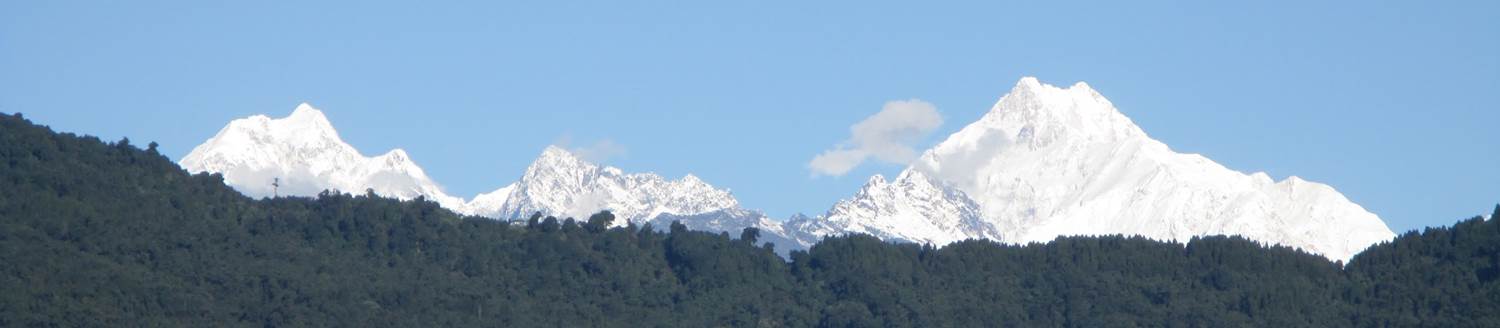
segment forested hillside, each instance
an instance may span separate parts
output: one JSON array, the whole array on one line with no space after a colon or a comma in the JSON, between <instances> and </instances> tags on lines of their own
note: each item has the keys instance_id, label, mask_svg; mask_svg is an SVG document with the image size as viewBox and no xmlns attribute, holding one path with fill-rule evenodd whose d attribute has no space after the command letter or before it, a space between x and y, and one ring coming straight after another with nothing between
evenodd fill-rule
<instances>
[{"instance_id":1,"label":"forested hillside","mask_svg":"<svg viewBox=\"0 0 1500 328\"><path fill-rule=\"evenodd\" d=\"M1036 326L1311 327L1368 326L1497 327L1500 315L1500 224L1475 217L1448 227L1411 232L1359 254L1347 266L1293 249L1263 246L1238 237L1200 238L1183 245L1120 236L1063 238L1047 244L1018 246L968 240L941 248L886 243L865 235L831 238L786 260L776 255L749 230L737 236L689 231L676 224L665 234L649 227L604 228L613 217L605 212L579 221L539 216L516 224L456 215L427 200L399 201L376 196L326 193L316 198L249 199L225 186L219 175L189 175L150 146L143 150L125 140L114 142L52 131L15 115L0 115L0 327L47 326L670 326L859 327L882 326Z\"/></svg>"}]
</instances>

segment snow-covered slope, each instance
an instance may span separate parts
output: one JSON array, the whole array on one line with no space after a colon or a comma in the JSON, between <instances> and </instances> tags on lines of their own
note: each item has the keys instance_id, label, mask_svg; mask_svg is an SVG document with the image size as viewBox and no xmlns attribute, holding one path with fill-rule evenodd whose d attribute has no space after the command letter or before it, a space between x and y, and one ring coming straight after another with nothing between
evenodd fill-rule
<instances>
[{"instance_id":1,"label":"snow-covered slope","mask_svg":"<svg viewBox=\"0 0 1500 328\"><path fill-rule=\"evenodd\" d=\"M274 119L261 115L234 120L179 161L179 165L191 173L210 172L223 174L226 184L252 197L266 197L274 194L312 196L326 189L358 194L370 188L377 194L404 199L423 196L449 208L464 208L464 200L448 195L417 166L403 150L396 149L379 156L367 157L342 140L322 112L303 102L286 118ZM280 188L272 186L279 179Z\"/></svg>"},{"instance_id":2,"label":"snow-covered slope","mask_svg":"<svg viewBox=\"0 0 1500 328\"><path fill-rule=\"evenodd\" d=\"M462 210L466 211L466 214L486 216L493 218L501 218L510 219L507 217L502 217L498 216L502 207L506 205L509 200L512 193L516 188L516 184L512 183L506 186L490 192L480 194L476 196L464 206Z\"/></svg>"},{"instance_id":3,"label":"snow-covered slope","mask_svg":"<svg viewBox=\"0 0 1500 328\"><path fill-rule=\"evenodd\" d=\"M739 209L727 209L690 215L664 214L650 220L653 227L659 230L667 230L673 221L680 222L690 230L716 232L726 232L737 238L745 227L754 227L761 231L757 244L770 243L774 244L777 253L785 257L792 251L805 249L817 242L818 238L787 226L788 223L801 222L795 219L784 222L774 220L758 211Z\"/></svg>"},{"instance_id":4,"label":"snow-covered slope","mask_svg":"<svg viewBox=\"0 0 1500 328\"><path fill-rule=\"evenodd\" d=\"M1259 241L1298 247L1333 259L1346 260L1369 245L1395 237L1383 221L1328 186L1294 177L1275 183L1265 173L1245 174L1227 168L1199 155L1177 153L1148 136L1101 95L1082 82L1066 89L1043 84L1033 78L1024 78L984 116L926 152L893 183L874 178L853 197L837 203L819 224L803 224L815 228L807 232L820 236L843 232L864 232L887 238L941 244L966 238L987 238L1011 242L1049 241L1061 235L1123 234L1182 241L1198 235L1239 235Z\"/></svg>"},{"instance_id":5,"label":"snow-covered slope","mask_svg":"<svg viewBox=\"0 0 1500 328\"><path fill-rule=\"evenodd\" d=\"M852 198L843 200L834 205L824 218L817 220L792 220L790 225L802 232L816 236L823 236L847 233L860 233L873 235L882 239L940 245L966 239L1000 239L1001 233L980 219L979 207L960 191L936 181L917 170L906 170L893 181L887 182L882 175L874 175Z\"/></svg>"},{"instance_id":6,"label":"snow-covered slope","mask_svg":"<svg viewBox=\"0 0 1500 328\"><path fill-rule=\"evenodd\" d=\"M680 221L691 230L727 232L736 237L746 226L761 229L761 241L775 243L780 253L807 247L812 238L795 235L783 227L781 222L769 218L762 212L744 209L729 191L715 188L692 174L670 181L654 173L626 173L618 168L600 165L586 161L559 147L549 145L527 169L518 182L492 192L480 195L466 206L475 215L511 220L527 218L534 213L564 217L584 218L603 210L610 210L617 218L613 225L620 226L632 223L642 225L649 223L657 229L666 230L673 221Z\"/></svg>"},{"instance_id":7,"label":"snow-covered slope","mask_svg":"<svg viewBox=\"0 0 1500 328\"><path fill-rule=\"evenodd\" d=\"M745 227L756 227L762 230L763 240L776 242L782 250L805 247L806 243L788 234L779 221L771 220L760 212L743 209L727 190L718 189L691 175L675 180L668 180L652 173L628 174L616 168L589 163L561 148L548 146L517 181L491 192L478 195L471 201L448 195L415 164L404 151L397 149L380 156L366 157L341 139L323 113L307 104L301 104L286 118L274 119L261 115L235 120L179 161L180 166L191 172L223 173L227 184L252 197L279 195L313 196L326 189L359 194L368 188L380 195L404 199L423 196L459 213L502 219L523 219L536 212L559 217L585 218L601 210L610 210L617 216L616 225L651 223L664 230L676 219L693 229L737 234ZM279 178L279 188L272 186Z\"/></svg>"},{"instance_id":8,"label":"snow-covered slope","mask_svg":"<svg viewBox=\"0 0 1500 328\"><path fill-rule=\"evenodd\" d=\"M771 220L761 212L744 209L727 190L717 189L692 175L671 181L652 173L630 174L615 168L589 163L558 147L547 147L516 182L468 201L446 194L400 149L369 158L342 141L322 112L304 103L286 118L274 119L261 115L235 120L179 161L190 172L221 172L229 185L255 198L273 194L272 180L279 178L281 195L313 195L327 188L356 194L372 188L379 195L408 199L423 196L457 212L501 219L520 219L536 212L562 217L584 218L600 210L610 210L622 219L616 225L649 223L665 229L674 219L695 230L722 231L735 235L746 226L760 228L763 240L776 243L781 253L809 246L823 236L856 232L891 240L941 244L974 237L1013 242L1049 241L1060 235L1131 234L1166 240L1184 240L1197 235L1228 234L1301 248L1343 261L1369 245L1395 236L1381 220L1328 186L1294 177L1275 183L1264 173L1242 174L1195 154L1180 154L1148 136L1096 92L1083 83L1061 89L1025 77L984 116L926 152L892 181L875 175L853 197L836 203L824 216Z\"/></svg>"},{"instance_id":9,"label":"snow-covered slope","mask_svg":"<svg viewBox=\"0 0 1500 328\"><path fill-rule=\"evenodd\" d=\"M473 204L474 208L495 209L491 211L476 211L476 214L499 218L522 218L534 213L582 218L602 210L609 210L621 219L617 224L628 222L642 223L662 214L690 215L740 207L738 202L728 191L717 189L690 174L678 180L669 180L652 173L627 174L617 168L600 166L583 160L559 147L549 146L526 170L517 183L477 198L487 202ZM508 196L498 195L508 190Z\"/></svg>"}]
</instances>

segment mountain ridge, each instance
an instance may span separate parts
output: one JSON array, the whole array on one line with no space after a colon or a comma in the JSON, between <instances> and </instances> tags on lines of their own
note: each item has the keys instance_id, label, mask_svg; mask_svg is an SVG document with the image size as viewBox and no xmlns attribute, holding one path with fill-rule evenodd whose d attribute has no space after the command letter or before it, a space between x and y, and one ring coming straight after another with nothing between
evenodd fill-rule
<instances>
[{"instance_id":1,"label":"mountain ridge","mask_svg":"<svg viewBox=\"0 0 1500 328\"><path fill-rule=\"evenodd\" d=\"M337 190L356 193L369 189L383 195L404 199L422 196L451 208L464 208L463 198L450 196L417 165L403 149L394 149L372 157L365 156L355 148L344 142L323 113L309 104L301 103L289 116L279 119L259 115L233 120L211 138L197 146L179 161L179 165L190 172L206 172L223 173L227 184L252 197L263 197L277 194L310 195L326 190Z\"/></svg>"},{"instance_id":2,"label":"mountain ridge","mask_svg":"<svg viewBox=\"0 0 1500 328\"><path fill-rule=\"evenodd\" d=\"M325 189L357 192L368 188L380 194L403 199L421 196L461 213L512 221L538 213L580 218L607 209L620 218L615 225L651 223L662 228L667 218L683 219L692 228L736 233L750 226L771 234L783 251L808 247L825 236L865 233L887 240L941 245L967 239L985 239L1014 243L1047 242L1061 236L1122 234L1177 241L1212 234L1238 235L1268 243L1299 247L1335 260L1345 260L1369 245L1395 236L1382 221L1329 186L1293 176L1279 182L1260 172L1245 175L1197 154L1178 153L1148 135L1101 94L1083 81L1062 89L1025 76L980 118L926 150L894 179L873 175L853 196L837 201L821 216L771 220L762 212L744 208L727 189L720 189L691 174L672 180L653 173L627 173L618 168L591 163L558 146L546 146L515 182L467 200L444 193L401 148L368 158L342 140L322 112L304 102L285 118L275 119L260 115L235 120L179 162L189 172L220 172L232 187L253 196L269 196L273 177L282 179L279 193L309 195Z\"/></svg>"},{"instance_id":3,"label":"mountain ridge","mask_svg":"<svg viewBox=\"0 0 1500 328\"><path fill-rule=\"evenodd\" d=\"M947 197L942 202L955 203L967 198L977 204L980 230L962 232L947 239L975 236L1015 243L1046 242L1061 236L1122 234L1181 241L1197 236L1217 234L1238 235L1265 242L1300 247L1336 260L1345 260L1369 245L1395 236L1381 220L1326 185L1293 177L1275 183L1264 173L1243 174L1196 154L1177 153L1148 135L1085 82L1062 89L1029 77L1023 78L984 115L925 152L901 174L921 172L936 181L931 193L902 193L891 189L883 199L871 199L865 189L839 204L869 202L908 204L933 203L933 197ZM835 221L879 221L867 211L847 211L836 205L826 216ZM911 219L939 225L951 218L924 215ZM949 187L958 191L935 192Z\"/></svg>"},{"instance_id":4,"label":"mountain ridge","mask_svg":"<svg viewBox=\"0 0 1500 328\"><path fill-rule=\"evenodd\" d=\"M504 220L518 220L540 213L562 217L585 218L599 211L608 210L617 216L614 226L652 224L659 229L667 229L674 218L695 229L738 234L743 228L754 227L763 231L764 239L776 243L781 253L805 248L816 240L791 235L779 221L769 219L763 212L743 208L728 190L716 188L691 173L674 180L652 173L627 173L618 168L589 162L560 147L547 145L516 181L489 192L481 193L468 200L448 194L421 169L403 149L394 149L377 156L365 156L352 146L344 142L322 112L304 102L286 117L275 119L262 115L233 120L217 134L197 147L178 163L190 173L209 172L224 174L226 184L252 197L283 195L313 196L325 190L359 193L368 189L378 194L399 199L426 198L458 213Z\"/></svg>"}]
</instances>

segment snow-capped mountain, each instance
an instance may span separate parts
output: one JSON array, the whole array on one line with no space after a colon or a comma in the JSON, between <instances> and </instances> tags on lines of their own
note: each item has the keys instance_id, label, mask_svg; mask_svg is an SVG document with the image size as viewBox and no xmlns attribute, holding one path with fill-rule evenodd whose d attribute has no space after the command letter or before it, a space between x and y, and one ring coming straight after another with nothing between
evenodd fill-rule
<instances>
[{"instance_id":1,"label":"snow-capped mountain","mask_svg":"<svg viewBox=\"0 0 1500 328\"><path fill-rule=\"evenodd\" d=\"M761 232L761 241L775 243L782 254L794 249L807 248L812 238L785 229L780 222L771 219L761 212L742 208L729 191L716 188L690 174L676 180L669 180L653 173L625 173L621 169L588 162L559 147L549 145L526 170L518 182L489 193L482 194L465 206L472 214L500 219L524 219L535 213L565 217L583 218L606 209L616 216L615 226L650 223L654 228L666 230L673 221L679 221L692 230L730 233L736 236L746 227L757 227Z\"/></svg>"},{"instance_id":2,"label":"snow-capped mountain","mask_svg":"<svg viewBox=\"0 0 1500 328\"><path fill-rule=\"evenodd\" d=\"M403 199L423 196L448 208L464 208L464 201L460 198L449 196L401 149L395 149L379 156L367 157L342 140L322 112L303 102L288 117L276 119L258 115L232 121L206 142L196 147L179 161L179 165L191 173L210 172L223 174L226 184L252 197L266 197L274 194L312 196L324 190L334 190L358 194L370 189L381 195Z\"/></svg>"},{"instance_id":3,"label":"snow-capped mountain","mask_svg":"<svg viewBox=\"0 0 1500 328\"><path fill-rule=\"evenodd\" d=\"M1264 242L1297 247L1343 261L1372 244L1395 237L1383 221L1328 186L1294 177L1275 183L1265 173L1245 174L1227 168L1199 155L1178 153L1148 136L1101 95L1082 82L1062 89L1028 77L1024 78L985 115L927 151L890 184L877 176L851 198L837 203L818 224L801 224L813 228L807 232L820 236L844 232L863 232L886 238L941 244L967 238L985 238L1018 243L1051 240L1059 236L1121 234L1182 241L1198 235L1238 235Z\"/></svg>"},{"instance_id":4,"label":"snow-capped mountain","mask_svg":"<svg viewBox=\"0 0 1500 328\"><path fill-rule=\"evenodd\" d=\"M548 146L516 182L491 192L479 194L470 201L448 195L417 166L403 150L397 149L380 156L366 157L343 141L322 112L305 103L297 107L289 117L274 119L261 115L235 120L179 161L179 165L192 173L207 172L223 174L226 184L252 197L279 195L313 196L326 189L358 194L369 188L381 196L410 199L422 196L458 213L508 220L523 219L537 212L562 218L585 218L602 210L611 210L617 217L615 225L650 223L657 228L667 229L672 221L679 220L691 229L737 234L746 227L758 227L762 232L762 240L776 243L783 252L809 245L810 236L794 237L776 221L757 211L743 209L727 190L717 189L691 174L673 181L652 173L629 174L619 169L590 163L559 147Z\"/></svg>"},{"instance_id":5,"label":"snow-capped mountain","mask_svg":"<svg viewBox=\"0 0 1500 328\"><path fill-rule=\"evenodd\" d=\"M916 170L906 170L893 181L887 182L883 176L875 175L851 198L840 201L821 219L790 220L788 225L806 234L817 236L824 236L848 233L862 233L888 240L940 245L966 239L1000 239L1002 235L994 227L982 221L979 206L958 190L948 187Z\"/></svg>"},{"instance_id":6,"label":"snow-capped mountain","mask_svg":"<svg viewBox=\"0 0 1500 328\"><path fill-rule=\"evenodd\" d=\"M261 197L273 194L311 196L327 188L356 194L368 189L385 196L406 199L422 196L456 212L499 219L522 219L535 212L562 217L584 218L601 210L611 210L618 218L616 225L649 223L661 230L678 220L691 229L737 234L747 226L761 229L761 240L775 243L780 253L808 247L824 236L864 232L884 239L942 245L964 239L981 238L1011 242L1045 242L1064 235L1126 234L1181 241L1199 235L1239 235L1264 242L1298 247L1342 261L1368 246L1395 236L1380 219L1329 187L1295 177L1274 183L1265 173L1242 174L1198 155L1177 153L1150 137L1085 83L1062 89L1025 77L982 118L930 149L892 181L875 175L853 197L838 202L823 216L774 221L761 212L744 209L731 194L690 175L672 181L651 173L626 173L617 168L589 163L561 148L548 146L516 182L468 200L448 195L400 149L369 158L341 140L322 112L304 103L286 118L274 119L261 115L235 120L178 162L190 172L222 172L226 183L249 196Z\"/></svg>"},{"instance_id":7,"label":"snow-capped mountain","mask_svg":"<svg viewBox=\"0 0 1500 328\"><path fill-rule=\"evenodd\" d=\"M583 218L602 210L609 210L620 219L615 223L622 225L627 222L643 223L663 214L690 215L739 208L739 203L728 191L715 188L691 174L676 180L668 180L653 173L640 173L628 174L617 168L602 166L582 160L568 151L555 146L548 146L530 166L516 183L476 198L473 208L494 210L476 210L476 214L498 218L523 218L537 212L545 214Z\"/></svg>"}]
</instances>

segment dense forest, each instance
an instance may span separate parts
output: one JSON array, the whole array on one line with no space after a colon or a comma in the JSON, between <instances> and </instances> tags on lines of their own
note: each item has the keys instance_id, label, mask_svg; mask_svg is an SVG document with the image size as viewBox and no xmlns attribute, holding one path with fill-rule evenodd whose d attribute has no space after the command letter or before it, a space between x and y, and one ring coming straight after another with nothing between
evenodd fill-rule
<instances>
[{"instance_id":1,"label":"dense forest","mask_svg":"<svg viewBox=\"0 0 1500 328\"><path fill-rule=\"evenodd\" d=\"M422 199L407 201L327 192L315 198L248 199L226 186L219 175L185 173L150 144L143 151L128 140L113 142L49 130L15 115L0 115L0 327L51 326L656 326L873 327L948 326L1391 327L1500 327L1500 224L1475 217L1451 226L1407 233L1363 252L1346 265L1285 247L1269 247L1237 237L1204 237L1181 244L1118 236L1062 238L1050 243L1021 246L970 240L942 247L888 243L862 235L829 238L808 250L781 259L749 229L736 236L692 231L674 223L667 232L641 226L606 228L613 217L605 212L580 220L536 216L521 223L460 216Z\"/></svg>"}]
</instances>

